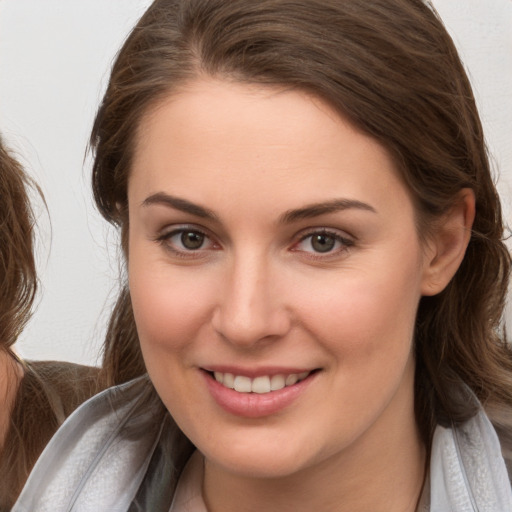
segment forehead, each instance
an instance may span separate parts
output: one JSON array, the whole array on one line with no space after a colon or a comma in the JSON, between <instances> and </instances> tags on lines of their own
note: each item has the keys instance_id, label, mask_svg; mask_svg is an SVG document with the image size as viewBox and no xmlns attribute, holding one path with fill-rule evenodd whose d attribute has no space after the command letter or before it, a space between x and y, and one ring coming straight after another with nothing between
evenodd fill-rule
<instances>
[{"instance_id":1,"label":"forehead","mask_svg":"<svg viewBox=\"0 0 512 512\"><path fill-rule=\"evenodd\" d=\"M248 195L247 201L258 196L257 192L281 202L286 198L293 198L298 202L322 201L335 190L338 195L364 196L374 200L387 189L394 187L406 193L391 155L380 143L360 131L321 100L302 91L227 82L212 79L195 82L158 103L140 122L128 195L143 200L143 196L163 190L175 194L184 194L188 199L201 202L211 197L232 199L233 194Z\"/></svg>"},{"instance_id":2,"label":"forehead","mask_svg":"<svg viewBox=\"0 0 512 512\"><path fill-rule=\"evenodd\" d=\"M158 102L144 116L139 126L136 141L136 153L140 154L149 141L159 143L155 137L157 130L164 138L172 134L172 140L177 142L181 135L188 142L221 144L225 142L225 135L229 134L231 147L265 145L268 153L279 144L293 143L299 138L309 136L312 130L316 131L325 127L327 132L329 127L325 120L330 119L329 124L349 124L322 101L315 96L299 90L282 87L242 83L212 78L194 81Z\"/></svg>"}]
</instances>

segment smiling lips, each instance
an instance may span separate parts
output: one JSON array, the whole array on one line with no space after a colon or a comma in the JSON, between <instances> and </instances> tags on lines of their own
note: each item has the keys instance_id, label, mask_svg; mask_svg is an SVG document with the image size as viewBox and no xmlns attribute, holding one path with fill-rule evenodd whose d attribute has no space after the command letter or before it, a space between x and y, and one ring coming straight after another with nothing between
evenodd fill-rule
<instances>
[{"instance_id":1,"label":"smiling lips","mask_svg":"<svg viewBox=\"0 0 512 512\"><path fill-rule=\"evenodd\" d=\"M234 372L208 371L202 372L205 379L205 383L213 399L225 411L238 417L259 418L280 412L292 405L305 391L318 374L316 370L291 373L279 373L268 375L259 375L252 377L245 375L238 375Z\"/></svg>"},{"instance_id":2,"label":"smiling lips","mask_svg":"<svg viewBox=\"0 0 512 512\"><path fill-rule=\"evenodd\" d=\"M214 401L227 412L238 417L259 418L282 412L294 403L306 390L316 378L318 370L291 372L286 372L250 377L246 375L239 375L234 372L224 371L202 371L205 382Z\"/></svg>"},{"instance_id":3,"label":"smiling lips","mask_svg":"<svg viewBox=\"0 0 512 512\"><path fill-rule=\"evenodd\" d=\"M271 376L259 376L252 379L249 377L230 373L214 372L214 379L225 387L241 393L252 393L265 394L273 391L277 391L289 386L293 385L300 381L304 380L310 373L308 370L300 373L284 374L279 374Z\"/></svg>"}]
</instances>

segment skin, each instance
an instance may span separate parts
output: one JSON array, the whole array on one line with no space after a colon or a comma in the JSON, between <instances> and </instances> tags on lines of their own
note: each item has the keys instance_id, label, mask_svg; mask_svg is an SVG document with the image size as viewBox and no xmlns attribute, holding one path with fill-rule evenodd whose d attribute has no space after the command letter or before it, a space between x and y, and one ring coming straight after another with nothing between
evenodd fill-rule
<instances>
[{"instance_id":1,"label":"skin","mask_svg":"<svg viewBox=\"0 0 512 512\"><path fill-rule=\"evenodd\" d=\"M12 356L5 351L0 349L0 450L2 449L10 424L10 416L15 400L17 391L23 375L23 370L20 364L15 361Z\"/></svg>"},{"instance_id":2,"label":"skin","mask_svg":"<svg viewBox=\"0 0 512 512\"><path fill-rule=\"evenodd\" d=\"M462 259L467 239L463 228L471 223L471 193L447 222L451 227L431 243L421 244L417 233L413 203L386 149L343 119L320 100L299 91L282 90L204 79L162 102L142 119L129 185L129 281L134 312L146 365L155 387L177 423L205 456L204 497L210 512L271 510L414 511L424 478L425 452L414 419L414 379L413 334L416 311L421 295L437 293L444 287ZM225 365L238 369L240 374L269 373L274 367L316 370L296 400L279 412L258 418L241 417L222 409L209 393L204 370ZM184 247L181 236L183 230L204 236L202 245L194 251ZM333 247L326 252L318 252L314 234Z\"/></svg>"}]
</instances>

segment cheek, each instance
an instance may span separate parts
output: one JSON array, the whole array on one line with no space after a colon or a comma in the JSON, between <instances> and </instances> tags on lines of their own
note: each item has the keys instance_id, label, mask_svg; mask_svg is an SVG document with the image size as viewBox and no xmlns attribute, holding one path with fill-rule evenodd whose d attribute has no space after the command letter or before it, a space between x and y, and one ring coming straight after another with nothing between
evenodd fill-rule
<instances>
[{"instance_id":1,"label":"cheek","mask_svg":"<svg viewBox=\"0 0 512 512\"><path fill-rule=\"evenodd\" d=\"M328 385L332 397L350 420L344 416L341 421L338 413L333 410L331 420L333 424L348 422L358 431L358 425L372 422L390 401L400 387L406 374L411 390L413 369L412 348L417 305L419 300L417 272L411 268L411 273L391 272L380 276L370 273L363 279L360 274L352 279L345 276L329 286L323 287L323 292L309 297L309 308L302 313L309 331L329 354L327 375L330 380Z\"/></svg>"},{"instance_id":2,"label":"cheek","mask_svg":"<svg viewBox=\"0 0 512 512\"><path fill-rule=\"evenodd\" d=\"M193 322L195 313L192 307L193 299L189 293L179 293L179 289L172 285L167 285L167 280L154 275L150 272L140 272L130 270L129 278L130 290L134 314L140 338L142 343L157 343L165 340L169 341L169 336L175 340L183 339L189 325Z\"/></svg>"},{"instance_id":3,"label":"cheek","mask_svg":"<svg viewBox=\"0 0 512 512\"><path fill-rule=\"evenodd\" d=\"M191 278L190 269L168 265L161 255L152 256L143 243L131 243L128 270L130 292L137 329L143 350L149 347L155 350L175 350L186 344L201 326L205 317L209 314L209 302L210 288L208 281L198 276Z\"/></svg>"},{"instance_id":4,"label":"cheek","mask_svg":"<svg viewBox=\"0 0 512 512\"><path fill-rule=\"evenodd\" d=\"M336 354L341 365L349 356L352 362L359 361L365 365L371 357L390 361L398 356L408 357L413 337L417 308L420 297L420 277L417 261L409 259L409 267L381 261L382 265L366 266L364 273L355 268L345 272L341 272L337 278L326 279L325 283L316 282L316 292L304 295L304 289L311 290L312 286L297 287L295 294L300 313L310 331L315 333L315 337L331 352ZM387 268L388 272L383 272L381 268Z\"/></svg>"}]
</instances>

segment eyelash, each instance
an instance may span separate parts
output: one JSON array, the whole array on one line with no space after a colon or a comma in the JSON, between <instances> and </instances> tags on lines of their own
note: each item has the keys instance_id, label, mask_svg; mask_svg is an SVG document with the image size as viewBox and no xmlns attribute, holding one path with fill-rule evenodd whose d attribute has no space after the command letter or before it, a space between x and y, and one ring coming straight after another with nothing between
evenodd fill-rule
<instances>
[{"instance_id":1,"label":"eyelash","mask_svg":"<svg viewBox=\"0 0 512 512\"><path fill-rule=\"evenodd\" d=\"M354 240L340 234L340 232L323 228L312 229L301 235L299 240L292 248L293 251L300 251L295 247L309 239L311 239L310 244L313 244L312 236L323 236L334 239L334 243L338 243L339 247L333 250L329 250L323 253L319 251L301 251L308 255L306 256L309 258L320 260L326 259L330 257L335 257L349 250L354 244Z\"/></svg>"},{"instance_id":2,"label":"eyelash","mask_svg":"<svg viewBox=\"0 0 512 512\"><path fill-rule=\"evenodd\" d=\"M294 252L301 252L307 255L309 259L324 260L339 255L349 250L354 244L354 240L347 237L343 236L337 231L323 228L317 228L301 234L298 241L293 244L290 250ZM195 226L187 225L182 225L159 235L154 239L167 250L177 257L190 259L204 257L204 251L209 248L203 248L204 242L208 242L214 246L213 249L220 248L220 245L215 243L205 231ZM301 250L296 247L315 235L330 238L334 240L334 244L338 243L339 247L333 250L330 249L324 252L312 250L312 251ZM170 242L172 238L179 235L183 236L186 233L192 233L204 238L203 244L195 250L193 249L180 249Z\"/></svg>"},{"instance_id":3,"label":"eyelash","mask_svg":"<svg viewBox=\"0 0 512 512\"><path fill-rule=\"evenodd\" d=\"M184 225L163 233L156 237L156 241L175 256L190 259L197 258L203 256L202 252L205 250L202 246L196 250L188 249L179 249L173 246L171 239L176 236L180 235L182 236L186 233L192 233L204 237L205 241L210 241L211 237L204 231L194 226Z\"/></svg>"}]
</instances>

